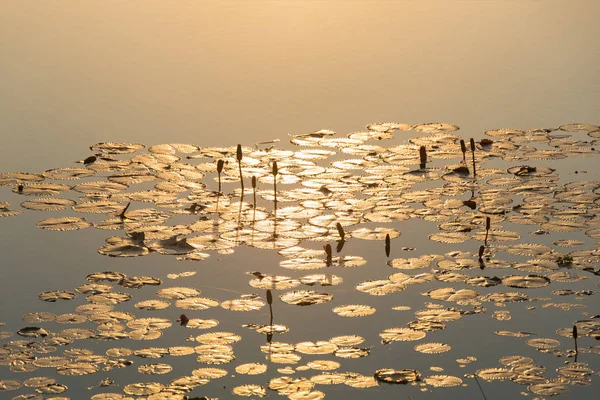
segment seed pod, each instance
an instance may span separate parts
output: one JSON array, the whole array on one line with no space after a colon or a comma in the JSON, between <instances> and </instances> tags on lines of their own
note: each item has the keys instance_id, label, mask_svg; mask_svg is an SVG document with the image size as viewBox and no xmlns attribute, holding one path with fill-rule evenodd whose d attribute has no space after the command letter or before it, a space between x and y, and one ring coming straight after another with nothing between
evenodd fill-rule
<instances>
[{"instance_id":1,"label":"seed pod","mask_svg":"<svg viewBox=\"0 0 600 400\"><path fill-rule=\"evenodd\" d=\"M278 173L278 168L276 160L275 162L274 160L272 169L272 173L275 177Z\"/></svg>"},{"instance_id":2,"label":"seed pod","mask_svg":"<svg viewBox=\"0 0 600 400\"><path fill-rule=\"evenodd\" d=\"M475 150L475 143L473 138L470 138L470 148L473 153Z\"/></svg>"},{"instance_id":3,"label":"seed pod","mask_svg":"<svg viewBox=\"0 0 600 400\"><path fill-rule=\"evenodd\" d=\"M386 234L385 243L385 247L386 257L389 257L391 248L391 244L390 235L388 234Z\"/></svg>"},{"instance_id":4,"label":"seed pod","mask_svg":"<svg viewBox=\"0 0 600 400\"><path fill-rule=\"evenodd\" d=\"M256 189L256 177L254 176L252 176L252 188L255 189Z\"/></svg>"},{"instance_id":5,"label":"seed pod","mask_svg":"<svg viewBox=\"0 0 600 400\"><path fill-rule=\"evenodd\" d=\"M427 155L425 146L421 146L419 150L420 159L420 163L421 165L425 165L427 162Z\"/></svg>"},{"instance_id":6,"label":"seed pod","mask_svg":"<svg viewBox=\"0 0 600 400\"><path fill-rule=\"evenodd\" d=\"M327 244L324 248L326 254L329 259L332 255L332 249L330 244Z\"/></svg>"},{"instance_id":7,"label":"seed pod","mask_svg":"<svg viewBox=\"0 0 600 400\"><path fill-rule=\"evenodd\" d=\"M217 172L220 174L222 172L224 165L224 161L220 159L220 160L217 161Z\"/></svg>"},{"instance_id":8,"label":"seed pod","mask_svg":"<svg viewBox=\"0 0 600 400\"><path fill-rule=\"evenodd\" d=\"M573 325L573 338L576 339L578 338L577 328L576 325Z\"/></svg>"},{"instance_id":9,"label":"seed pod","mask_svg":"<svg viewBox=\"0 0 600 400\"><path fill-rule=\"evenodd\" d=\"M465 154L467 150L466 147L465 143L463 139L461 139L460 142L461 150L464 156L464 152Z\"/></svg>"},{"instance_id":10,"label":"seed pod","mask_svg":"<svg viewBox=\"0 0 600 400\"><path fill-rule=\"evenodd\" d=\"M238 162L242 160L243 157L241 144L238 144L237 147L237 152L236 157Z\"/></svg>"},{"instance_id":11,"label":"seed pod","mask_svg":"<svg viewBox=\"0 0 600 400\"><path fill-rule=\"evenodd\" d=\"M491 221L490 217L486 217L486 231L490 229Z\"/></svg>"},{"instance_id":12,"label":"seed pod","mask_svg":"<svg viewBox=\"0 0 600 400\"><path fill-rule=\"evenodd\" d=\"M273 300L272 294L271 290L267 290L266 294L267 302L270 306L272 304Z\"/></svg>"}]
</instances>

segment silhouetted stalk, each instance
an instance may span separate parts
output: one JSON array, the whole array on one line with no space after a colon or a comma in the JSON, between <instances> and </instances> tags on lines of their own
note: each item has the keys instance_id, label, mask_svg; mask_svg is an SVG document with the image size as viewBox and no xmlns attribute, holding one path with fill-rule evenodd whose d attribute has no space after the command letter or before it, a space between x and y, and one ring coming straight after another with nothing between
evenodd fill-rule
<instances>
[{"instance_id":1,"label":"silhouetted stalk","mask_svg":"<svg viewBox=\"0 0 600 400\"><path fill-rule=\"evenodd\" d=\"M474 378L483 396L485 400L487 400L487 398L484 392L482 387L479 382L476 376L474 376Z\"/></svg>"},{"instance_id":2,"label":"silhouetted stalk","mask_svg":"<svg viewBox=\"0 0 600 400\"><path fill-rule=\"evenodd\" d=\"M578 353L578 341L577 343L578 336L577 329L576 325L573 325L573 330L572 332L575 344L575 350L576 356Z\"/></svg>"},{"instance_id":3,"label":"silhouetted stalk","mask_svg":"<svg viewBox=\"0 0 600 400\"><path fill-rule=\"evenodd\" d=\"M421 146L419 150L420 162L420 169L424 169L426 167L427 159L427 155L425 146Z\"/></svg>"},{"instance_id":4,"label":"silhouetted stalk","mask_svg":"<svg viewBox=\"0 0 600 400\"><path fill-rule=\"evenodd\" d=\"M218 160L217 163L218 182L218 192L221 192L221 173L223 169L224 163L224 161L222 160Z\"/></svg>"},{"instance_id":5,"label":"silhouetted stalk","mask_svg":"<svg viewBox=\"0 0 600 400\"><path fill-rule=\"evenodd\" d=\"M472 154L473 173L474 178L476 178L476 172L475 153L475 143L473 138L470 138L470 146Z\"/></svg>"},{"instance_id":6,"label":"silhouetted stalk","mask_svg":"<svg viewBox=\"0 0 600 400\"><path fill-rule=\"evenodd\" d=\"M119 216L121 220L125 219L125 214L131 203L129 201L128 203L119 215Z\"/></svg>"},{"instance_id":7,"label":"silhouetted stalk","mask_svg":"<svg viewBox=\"0 0 600 400\"><path fill-rule=\"evenodd\" d=\"M467 149L465 143L463 139L460 140L461 151L463 155L463 162L466 163L466 153Z\"/></svg>"},{"instance_id":8,"label":"silhouetted stalk","mask_svg":"<svg viewBox=\"0 0 600 400\"><path fill-rule=\"evenodd\" d=\"M386 234L385 243L385 247L386 257L389 257L391 248L391 242L389 234Z\"/></svg>"},{"instance_id":9,"label":"silhouetted stalk","mask_svg":"<svg viewBox=\"0 0 600 400\"><path fill-rule=\"evenodd\" d=\"M240 144L238 144L237 147L237 152L236 156L238 163L239 168L240 178L242 193L242 198L244 194L244 187L242 171L241 165L241 161L243 157L242 150L242 148Z\"/></svg>"},{"instance_id":10,"label":"silhouetted stalk","mask_svg":"<svg viewBox=\"0 0 600 400\"><path fill-rule=\"evenodd\" d=\"M252 176L252 180L253 196L253 206L255 210L256 208L256 177L254 176Z\"/></svg>"},{"instance_id":11,"label":"silhouetted stalk","mask_svg":"<svg viewBox=\"0 0 600 400\"><path fill-rule=\"evenodd\" d=\"M489 229L490 229L491 221L490 217L486 217L486 224L485 229L486 227L486 233L484 241L484 242L487 247L488 243Z\"/></svg>"}]
</instances>

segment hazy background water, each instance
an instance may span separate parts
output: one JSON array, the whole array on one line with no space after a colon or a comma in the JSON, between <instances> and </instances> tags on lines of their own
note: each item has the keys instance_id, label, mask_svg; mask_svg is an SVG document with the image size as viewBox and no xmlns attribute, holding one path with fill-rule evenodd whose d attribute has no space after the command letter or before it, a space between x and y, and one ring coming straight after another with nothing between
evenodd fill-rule
<instances>
[{"instance_id":1,"label":"hazy background water","mask_svg":"<svg viewBox=\"0 0 600 400\"><path fill-rule=\"evenodd\" d=\"M460 125L463 137L480 136L484 130L503 127L544 128L571 122L600 122L600 56L599 2L501 1L494 2L456 1L382 2L368 1L205 2L123 1L82 2L5 1L0 8L0 170L4 172L36 172L68 165L91 154L87 146L102 141L140 142L147 145L174 142L192 143L204 146L246 144L278 138L285 142L288 134L328 128L343 134L363 129L369 122L390 121L411 123L444 122ZM22 327L21 314L53 308L36 299L41 290L70 289L82 283L86 273L108 269L143 275L159 275L191 268L168 258L144 257L134 260L110 260L95 254L107 234L97 230L56 234L34 228L41 214L26 212L20 217L0 219L0 248L3 274L0 284L0 299L4 305L0 318L12 332ZM278 257L270 252L262 252L253 259L276 266ZM226 260L229 266L245 261L242 271L253 269L238 252ZM2 187L0 201L23 201ZM366 361L365 373L381 366ZM518 392L516 384L501 386ZM204 294L218 296L207 287ZM460 389L447 392L462 396ZM355 279L366 279L358 271ZM147 288L148 298L155 291Z\"/></svg>"}]
</instances>

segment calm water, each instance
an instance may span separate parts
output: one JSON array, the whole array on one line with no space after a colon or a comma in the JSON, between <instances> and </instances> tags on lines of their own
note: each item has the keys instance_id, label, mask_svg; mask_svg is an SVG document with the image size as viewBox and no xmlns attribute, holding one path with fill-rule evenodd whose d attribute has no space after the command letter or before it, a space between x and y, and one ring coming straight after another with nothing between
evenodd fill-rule
<instances>
[{"instance_id":1,"label":"calm water","mask_svg":"<svg viewBox=\"0 0 600 400\"><path fill-rule=\"evenodd\" d=\"M460 126L462 138L483 137L483 130L499 128L552 128L571 122L599 124L600 84L596 76L600 53L596 40L600 32L596 20L600 7L593 2L447 2L334 2L189 2L173 7L160 2L56 5L52 3L11 2L0 12L0 89L1 145L2 172L41 172L52 168L81 166L73 162L90 156L89 145L111 141L151 144L192 143L201 146L252 146L259 141L281 139L276 147L298 150L288 143L291 135L329 128L344 136L378 120L415 124L442 121ZM281 340L293 343L328 339L335 335L356 334L366 338L365 346L372 347L370 357L344 361L340 370L372 375L379 368L416 368L425 375L444 374L462 377L479 369L498 366L498 358L508 355L530 356L553 372L566 360L539 353L522 340L490 334L497 329L538 332L561 341L561 349L571 348L571 341L554 332L584 318L582 311L595 315L594 296L578 301L589 308L564 312L538 306L533 315L521 304L509 305L512 321L493 321L491 307L486 314L453 322L426 341L452 344L451 352L426 356L412 350L417 341L380 346L378 334L384 328L405 326L428 300L419 286L388 296L376 297L357 292L352 286L368 279L382 279L397 271L387 267L382 242L351 240L344 252L366 258L368 265L343 271L344 285L334 290L334 303L300 308L277 301L273 306L274 321L291 329ZM203 262L181 262L170 256L107 258L96 253L110 232L96 229L56 233L35 228L40 219L74 212L50 213L24 210L22 215L0 219L3 278L0 285L2 331L14 332L27 325L20 318L28 312L47 311L57 314L73 312L76 305L45 303L36 297L47 290L74 290L92 272L109 270L163 279L163 287L179 285L200 288L204 297L228 300L244 293L260 293L249 286L247 270L292 275L278 266L281 258L276 252L243 247L228 255L213 254ZM233 367L246 362L265 362L257 349L265 337L240 326L247 322L268 324L269 312L236 313L218 308L209 313L221 323L215 330L240 333L244 341L235 345L236 361L223 366L231 375L197 390L193 394L229 398L233 387L247 383L265 384L278 374L275 366L257 377L237 375ZM36 376L53 376L70 388L64 395L78 400L99 392L86 389L108 376L122 385L111 391L120 392L125 384L142 381L169 381L199 367L193 356L158 360L175 366L166 376L139 375L137 366L157 360L139 360L130 368L80 377L64 377L47 368L27 373L12 373L4 366L0 378L24 380ZM316 387L329 398L409 396L413 398L474 398L481 395L473 379L463 379L469 386L443 389L385 386L359 391L337 385ZM391 225L403 233L394 243L391 258L414 256L400 247L415 247L418 254L477 250L476 245L430 244L426 236L436 230L436 223L418 219ZM107 348L186 345L187 331L173 328L153 342L97 342L86 340L82 346L102 355ZM570 180L598 180L595 158L549 161L561 174L561 185ZM330 309L342 304L367 304L378 309L373 316L340 319ZM489 398L515 397L527 387L505 382L482 382ZM17 209L24 198L10 191L11 187L0 187L0 202L9 201ZM593 397L595 387L573 387L560 398ZM577 303L572 296L557 298L547 289L530 289L530 296ZM156 286L135 290L134 302L156 298ZM142 314L175 320L181 310L174 308ZM595 289L597 281L589 279L567 285L572 290ZM165 275L197 269L196 276L170 281ZM475 356L478 360L460 369L455 359ZM598 371L597 355L587 354L583 361ZM509 224L503 228L526 234L534 230ZM414 134L396 136L390 144L397 146ZM538 242L550 246L556 237L540 237ZM46 329L57 332L66 326L48 323ZM412 307L410 311L390 311L399 304ZM580 231L572 236L595 246ZM228 182L224 190L230 194L238 185ZM431 366L444 368L444 372L429 371ZM177 216L169 224L188 221ZM30 388L8 394L33 393ZM574 174L575 170L588 170L584 176ZM307 356L303 361L330 357ZM139 314L130 304L124 309Z\"/></svg>"}]
</instances>

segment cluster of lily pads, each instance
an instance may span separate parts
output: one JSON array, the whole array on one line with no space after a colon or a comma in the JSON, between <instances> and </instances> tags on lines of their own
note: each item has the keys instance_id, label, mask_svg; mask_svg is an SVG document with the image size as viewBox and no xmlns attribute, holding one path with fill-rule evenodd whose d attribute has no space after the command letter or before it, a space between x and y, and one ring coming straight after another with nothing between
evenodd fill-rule
<instances>
[{"instance_id":1,"label":"cluster of lily pads","mask_svg":"<svg viewBox=\"0 0 600 400\"><path fill-rule=\"evenodd\" d=\"M454 125L443 123L420 124L377 123L341 138L329 129L291 137L292 149L275 149L275 141L250 147L205 148L189 144L166 144L98 143L89 148L95 154L81 161L82 166L50 169L41 173L0 173L0 186L8 186L16 196L25 196L19 208L8 202L0 202L0 217L16 217L24 210L72 214L45 218L36 225L47 231L68 231L94 228L111 232L97 252L110 257L172 256L181 261L200 262L216 254L226 255L243 246L276 251L281 257L279 268L249 272L248 293L233 299L207 298L196 287L168 286L157 289L155 299L133 302L136 288L164 285L164 277L130 276L123 272L107 271L89 273L82 284L70 290L51 290L38 295L43 302L60 302L86 297L71 313L29 312L22 317L26 326L15 333L24 339L13 339L11 332L1 332L0 364L16 373L31 373L40 369L54 369L56 378L45 376L0 380L0 392L29 388L35 393L18 395L13 399L62 398L67 386L58 382L60 376L84 375L120 368L136 368L136 360L194 356L200 367L166 383L152 382L124 383L120 394L110 379L102 380L92 400L136 398L182 399L198 388L233 372L217 366L235 362L234 344L242 340L241 334L215 330L220 321L191 314L219 307L234 312L250 312L270 308L270 323L246 323L243 327L265 335L261 362L237 364L236 374L261 375L274 366L280 375L265 382L236 386L232 392L238 396L264 397L269 389L292 399L320 399L326 395L315 386L337 384L363 389L386 383L421 385L426 388L467 385L461 377L443 374L443 369L434 367L429 375L408 366L378 369L371 374L339 371L344 360L368 357L373 349L363 343L373 339L350 335L292 343L279 340L290 328L273 322L273 291L287 305L305 307L332 302L336 287L346 287L344 269L366 266L368 259L347 253L346 242L364 240L385 243L386 257L401 234L404 221L419 219L438 225L427 237L433 243L456 246L454 251L388 259L389 274L349 286L358 292L397 299L394 294L416 285L427 300L409 323L373 332L380 346L393 346L400 342L418 342L413 350L426 355L450 352L452 344L425 340L455 321L486 313L488 307L497 307L491 317L498 322L512 319L506 304L523 303L525 308L582 308L582 304L560 303L526 293L553 284L572 283L599 276L600 249L593 241L600 238L600 181L572 180L563 183L550 162L567 158L599 156L600 126L574 123L551 129L485 131L487 137L467 147ZM556 336L574 340L574 349L564 348L556 337L532 337L533 332L494 331L496 335L521 339L532 348L568 361L553 377L530 356L506 356L499 360L500 365L477 370L462 376L467 379L510 380L541 396L567 392L572 385L588 385L596 371L576 358L581 354L599 354L600 346L577 347L577 340L600 339L600 320L590 315L556 331ZM135 310L117 310L130 302L142 313L174 307L183 313L178 322L187 329L210 330L190 337L185 345L169 347L112 347L102 354L80 347L84 341L156 340L168 332L175 320L134 315ZM330 308L336 316L351 318L368 317L377 311L372 304L341 304ZM161 375L172 372L171 364L155 362L138 366L140 374ZM594 291L556 288L552 296L573 296L584 302ZM420 132L403 144L386 147L380 144L406 132ZM182 279L203 273L200 263L191 271L166 274L167 279ZM86 325L82 328L68 328L53 332L42 325L49 324ZM550 245L535 241L548 235L560 236ZM471 356L456 360L463 368L477 359ZM526 236L509 227L520 226L531 230ZM408 311L411 307L390 305L392 311ZM301 364L302 358L316 355L324 357ZM170 218L189 223L168 224ZM313 376L299 376L307 370Z\"/></svg>"}]
</instances>

